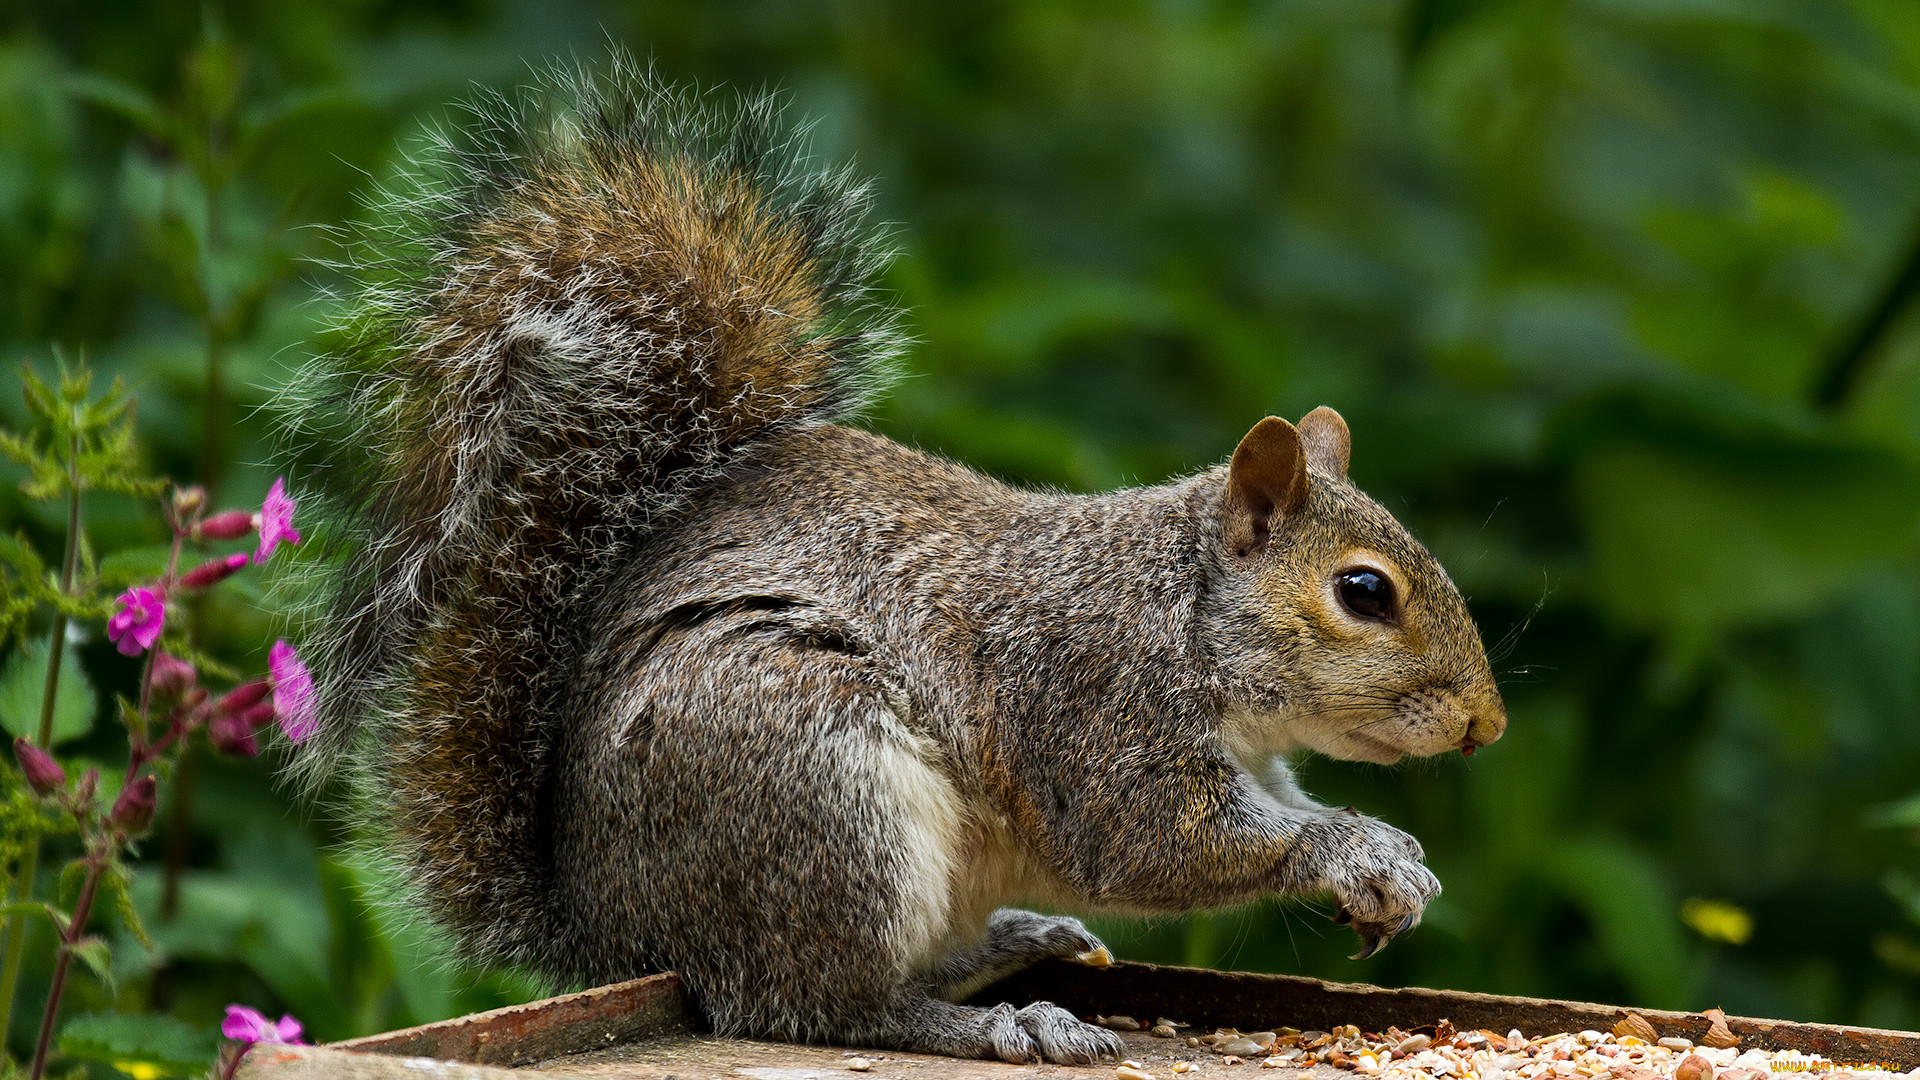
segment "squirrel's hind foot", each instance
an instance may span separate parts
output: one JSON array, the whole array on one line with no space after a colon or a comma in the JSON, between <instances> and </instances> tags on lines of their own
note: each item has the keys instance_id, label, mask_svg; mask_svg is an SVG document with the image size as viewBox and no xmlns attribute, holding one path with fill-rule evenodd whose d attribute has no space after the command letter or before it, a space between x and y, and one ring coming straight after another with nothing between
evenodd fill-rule
<instances>
[{"instance_id":1,"label":"squirrel's hind foot","mask_svg":"<svg viewBox=\"0 0 1920 1080\"><path fill-rule=\"evenodd\" d=\"M871 1027L848 1033L848 1043L964 1058L997 1059L1017 1064L1041 1061L1058 1064L1087 1065L1099 1061L1118 1061L1122 1052L1122 1041L1112 1032L1079 1020L1065 1009L1043 1001L1020 1008L1005 1003L986 1008L954 1004L928 997L909 1001Z\"/></svg>"},{"instance_id":2,"label":"squirrel's hind foot","mask_svg":"<svg viewBox=\"0 0 1920 1080\"><path fill-rule=\"evenodd\" d=\"M1022 1063L1038 1060L1056 1064L1088 1065L1098 1061L1118 1061L1122 1053L1122 1041L1112 1032L1080 1020L1066 1010L1047 1002L1037 1002L1016 1010L1010 1004L1001 1004L989 1010L994 1054L1007 1062Z\"/></svg>"}]
</instances>

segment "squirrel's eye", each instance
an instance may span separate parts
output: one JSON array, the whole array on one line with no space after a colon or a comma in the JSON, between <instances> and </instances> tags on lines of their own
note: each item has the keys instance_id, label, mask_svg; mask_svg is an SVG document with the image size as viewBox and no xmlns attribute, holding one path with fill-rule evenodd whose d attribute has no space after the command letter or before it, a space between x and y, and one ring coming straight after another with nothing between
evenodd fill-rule
<instances>
[{"instance_id":1,"label":"squirrel's eye","mask_svg":"<svg viewBox=\"0 0 1920 1080\"><path fill-rule=\"evenodd\" d=\"M1343 605L1356 616L1383 621L1393 618L1395 613L1393 584L1385 576L1376 571L1362 568L1343 572L1335 581L1336 591Z\"/></svg>"}]
</instances>

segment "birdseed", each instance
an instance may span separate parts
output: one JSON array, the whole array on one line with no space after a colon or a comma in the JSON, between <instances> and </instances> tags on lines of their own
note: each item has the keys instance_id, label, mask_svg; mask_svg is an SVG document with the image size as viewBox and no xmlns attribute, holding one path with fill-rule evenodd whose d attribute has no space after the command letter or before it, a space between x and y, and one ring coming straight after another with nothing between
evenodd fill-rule
<instances>
[{"instance_id":1,"label":"birdseed","mask_svg":"<svg viewBox=\"0 0 1920 1080\"><path fill-rule=\"evenodd\" d=\"M1187 1046L1211 1051L1222 1066L1257 1061L1260 1068L1305 1068L1324 1063L1376 1080L1772 1080L1791 1073L1825 1073L1819 1080L1864 1080L1896 1076L1920 1080L1920 1067L1906 1073L1895 1067L1835 1062L1822 1056L1790 1050L1741 1049L1719 1010L1708 1010L1709 1033L1699 1043L1673 1036L1661 1038L1647 1019L1632 1013L1611 1031L1585 1030L1528 1036L1516 1029L1503 1036L1489 1030L1460 1032L1444 1019L1432 1028L1410 1032L1390 1027L1385 1034L1365 1033L1348 1024L1327 1032L1286 1028L1248 1033L1227 1027L1186 1039ZM1126 1062L1118 1080L1151 1080L1152 1075L1136 1062ZM1184 1073L1197 1067L1185 1061L1176 1063L1173 1071Z\"/></svg>"}]
</instances>

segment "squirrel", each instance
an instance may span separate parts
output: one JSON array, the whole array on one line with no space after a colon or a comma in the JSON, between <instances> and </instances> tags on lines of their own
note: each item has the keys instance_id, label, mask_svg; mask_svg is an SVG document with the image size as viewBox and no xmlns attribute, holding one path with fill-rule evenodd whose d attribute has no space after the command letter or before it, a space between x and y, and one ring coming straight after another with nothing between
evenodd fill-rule
<instances>
[{"instance_id":1,"label":"squirrel","mask_svg":"<svg viewBox=\"0 0 1920 1080\"><path fill-rule=\"evenodd\" d=\"M1281 895L1331 894L1370 952L1413 925L1440 888L1414 838L1379 820L1308 799L1282 760L1293 749L1376 763L1484 746L1501 736L1506 714L1477 631L1458 591L1427 549L1348 479L1349 429L1333 409L1258 421L1223 464L1165 484L1091 495L1021 489L848 424L884 385L905 343L900 315L878 295L886 237L865 223L872 193L845 170L816 169L773 98L694 97L617 56L609 69L568 68L470 104L472 120L431 134L346 245L354 286L333 343L296 378L282 403L329 546L303 648L315 673L321 726L292 766L309 785L342 775L423 912L475 963L527 967L558 984L597 984L672 969L715 1031L970 1057L1081 1063L1120 1055L1117 1037L1051 1004L968 1006L969 994L1042 958L1087 956L1103 946L1079 921L1011 906L1126 913L1183 912Z\"/></svg>"}]
</instances>

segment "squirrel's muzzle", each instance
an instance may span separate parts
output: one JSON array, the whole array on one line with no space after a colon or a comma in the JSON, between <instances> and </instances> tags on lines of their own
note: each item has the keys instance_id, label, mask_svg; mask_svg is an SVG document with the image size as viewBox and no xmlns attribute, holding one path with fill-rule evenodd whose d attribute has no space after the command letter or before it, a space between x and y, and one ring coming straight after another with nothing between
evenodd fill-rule
<instances>
[{"instance_id":1,"label":"squirrel's muzzle","mask_svg":"<svg viewBox=\"0 0 1920 1080\"><path fill-rule=\"evenodd\" d=\"M1503 702L1496 697L1474 710L1462 743L1463 752L1469 754L1478 747L1487 745L1498 740L1506 729L1507 717Z\"/></svg>"}]
</instances>

